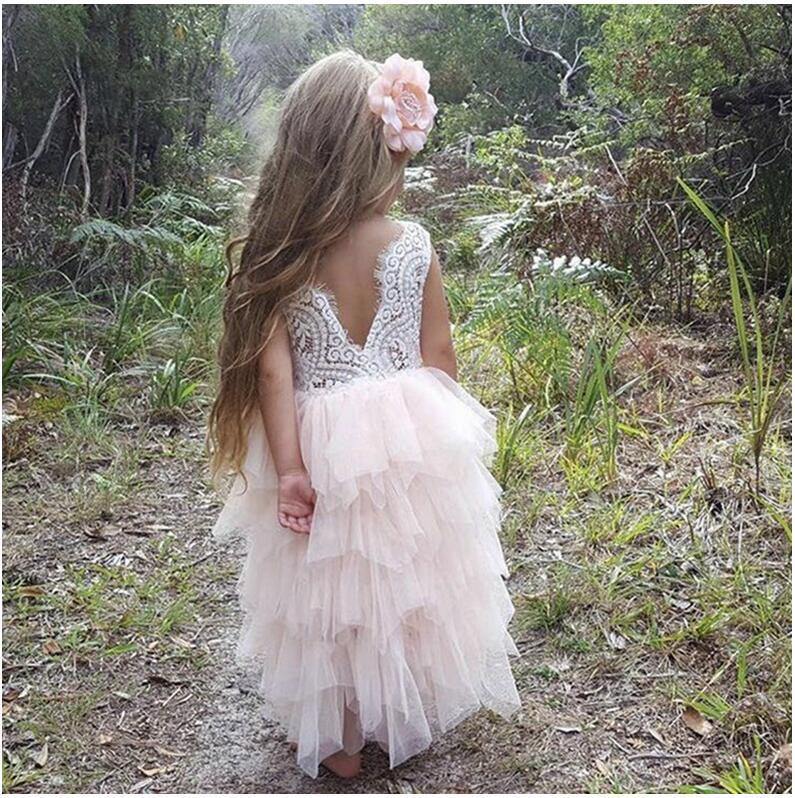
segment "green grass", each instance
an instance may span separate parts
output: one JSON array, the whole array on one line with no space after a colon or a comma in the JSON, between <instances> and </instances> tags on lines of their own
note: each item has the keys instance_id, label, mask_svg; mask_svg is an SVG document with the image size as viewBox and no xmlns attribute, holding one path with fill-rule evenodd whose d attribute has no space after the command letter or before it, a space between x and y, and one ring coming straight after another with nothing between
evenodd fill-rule
<instances>
[{"instance_id":1,"label":"green grass","mask_svg":"<svg viewBox=\"0 0 795 798\"><path fill-rule=\"evenodd\" d=\"M519 629L532 631L560 629L576 607L577 599L571 588L570 581L567 577L558 575L554 586L539 594L521 596L518 601L516 622Z\"/></svg>"},{"instance_id":2,"label":"green grass","mask_svg":"<svg viewBox=\"0 0 795 798\"><path fill-rule=\"evenodd\" d=\"M34 391L60 403L58 425L65 428L67 438L97 447L112 434L112 425L148 412L161 419L180 419L207 405L214 380L215 349L221 317L221 287L225 269L221 261L221 232L204 230L197 236L168 238L172 271L156 274L136 285L129 282L83 291L70 281L47 291L31 288L31 275L20 274L10 281L4 294L4 385L28 395ZM127 242L119 227L89 223L83 245L90 248L95 238L106 237L106 248L94 256L108 259L120 244L133 248L138 258L150 257L148 237Z\"/></svg>"},{"instance_id":3,"label":"green grass","mask_svg":"<svg viewBox=\"0 0 795 798\"><path fill-rule=\"evenodd\" d=\"M15 621L12 633L18 653L60 662L76 656L90 660L96 657L123 658L157 647L178 659L204 656L203 652L187 649L172 637L176 634L184 634L193 628L202 605L197 574L186 554L168 536L147 542L143 561L114 566L97 563L67 567L65 576L56 583L45 582L36 586L5 580L4 599L13 610ZM41 646L41 635L54 642L51 646Z\"/></svg>"},{"instance_id":4,"label":"green grass","mask_svg":"<svg viewBox=\"0 0 795 798\"><path fill-rule=\"evenodd\" d=\"M742 753L737 758L736 763L726 770L717 773L706 768L698 768L696 773L708 781L698 785L689 785L681 790L685 793L708 794L764 794L768 792L762 761L761 746L758 736L754 741L754 755L750 762Z\"/></svg>"}]
</instances>

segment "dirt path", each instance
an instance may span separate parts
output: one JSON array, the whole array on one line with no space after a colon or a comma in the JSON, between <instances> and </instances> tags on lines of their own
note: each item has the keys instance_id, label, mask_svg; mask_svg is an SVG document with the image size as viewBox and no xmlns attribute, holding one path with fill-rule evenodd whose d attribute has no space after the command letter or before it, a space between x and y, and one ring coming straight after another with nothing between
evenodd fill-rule
<instances>
[{"instance_id":1,"label":"dirt path","mask_svg":"<svg viewBox=\"0 0 795 798\"><path fill-rule=\"evenodd\" d=\"M520 639L523 658L516 664L526 706L511 725L485 712L467 721L427 751L391 773L385 756L374 746L366 750L367 777L346 784L325 773L315 782L297 770L277 726L264 719L250 679L233 662L239 619L234 581L243 555L241 545L219 545L208 536L219 502L203 477L200 427L183 425L118 431L119 441L135 452L134 501L85 507L91 498L80 492L97 475L115 467L107 461L95 462L79 473L49 462L19 460L6 470L4 567L7 591L4 649L6 745L18 792L51 789L98 792L194 791L199 792L511 792L582 789L592 766L571 755L573 736L579 750L590 732L564 726L553 731L538 702L560 701L562 709L572 700L569 680L551 686L533 673L564 665L548 650L543 634ZM157 628L157 616L186 596L196 611L172 627ZM125 586L155 606L155 619L131 624L129 634L120 630L119 621L141 609ZM582 683L575 694L589 696L594 713L600 713L599 689ZM131 645L132 651L114 654L119 645ZM608 755L611 747L602 742L595 745ZM104 595L88 595L92 584ZM662 774L640 773L653 781Z\"/></svg>"},{"instance_id":2,"label":"dirt path","mask_svg":"<svg viewBox=\"0 0 795 798\"><path fill-rule=\"evenodd\" d=\"M679 426L662 425L655 441L630 441L621 456L627 472L608 494L582 493L575 503L549 464L555 452L543 452L526 483L534 488L508 491L504 535L518 612L513 630L521 652L514 669L524 706L511 724L483 712L439 740L430 750L391 772L380 750L366 749L366 776L346 784L326 774L312 782L296 768L277 727L263 719L250 679L236 668L233 655L239 620L235 588L243 549L214 542L208 534L220 504L205 477L200 420L175 424L117 424L99 444L76 454L36 399L20 403L12 460L6 464L4 488L4 791L265 793L404 792L567 792L664 791L705 780L697 769L727 767L741 750L748 756L751 733L763 734L768 784L786 785L788 778L772 755L787 724L786 709L769 696L776 650L768 646L749 663L745 698L730 710L732 721L702 736L681 720L685 697L711 692L732 698L734 647L746 624L761 623L740 594L735 612L732 593L734 556L744 556L744 573L773 600L786 602L787 546L771 521L738 503L742 487L730 477L738 422L723 405L697 404L710 394L726 396L730 385L678 392L680 404L699 408L677 419ZM659 447L678 441L686 428L694 436L690 446L671 458L660 487ZM708 448L716 486L697 476L703 451ZM682 357L700 358L700 344L679 340ZM715 618L718 598L727 604L726 617ZM778 633L775 618L768 622L772 641Z\"/></svg>"}]
</instances>

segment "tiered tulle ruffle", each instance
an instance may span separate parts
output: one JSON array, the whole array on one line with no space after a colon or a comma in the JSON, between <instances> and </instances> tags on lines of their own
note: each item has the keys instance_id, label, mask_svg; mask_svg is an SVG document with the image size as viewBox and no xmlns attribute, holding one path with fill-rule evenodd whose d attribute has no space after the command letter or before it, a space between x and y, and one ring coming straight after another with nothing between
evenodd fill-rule
<instances>
[{"instance_id":1,"label":"tiered tulle ruffle","mask_svg":"<svg viewBox=\"0 0 795 798\"><path fill-rule=\"evenodd\" d=\"M238 589L247 618L238 651L241 661L253 661L261 671L260 687L271 716L280 721L297 747L298 764L313 777L321 760L343 748L352 754L367 740L376 740L388 751L392 767L429 746L434 732L447 730L483 705L507 717L520 704L506 656L517 652L506 629L513 609L502 579L507 573L497 534L499 523L499 487L485 466L494 450L494 420L487 411L444 373L422 367L379 379L363 378L326 392L297 395L302 453L318 497L311 532L307 537L284 530L276 523L276 478L260 421L252 423L244 481L239 477L215 528L219 537L244 531L250 546ZM346 714L349 730L343 737Z\"/></svg>"}]
</instances>

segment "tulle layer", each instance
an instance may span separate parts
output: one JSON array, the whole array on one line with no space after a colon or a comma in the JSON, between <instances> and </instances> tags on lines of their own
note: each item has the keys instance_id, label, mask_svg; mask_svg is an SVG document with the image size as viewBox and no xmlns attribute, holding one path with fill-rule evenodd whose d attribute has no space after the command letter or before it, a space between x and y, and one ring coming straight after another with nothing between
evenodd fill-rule
<instances>
[{"instance_id":1,"label":"tulle layer","mask_svg":"<svg viewBox=\"0 0 795 798\"><path fill-rule=\"evenodd\" d=\"M218 536L244 531L250 549L238 588L247 619L238 650L241 661L253 661L261 671L260 687L271 715L281 722L298 748L298 764L313 777L321 760L341 749L357 751L365 740L377 740L389 753L392 767L427 747L436 731L445 731L483 705L507 716L520 704L506 657L516 651L506 629L513 610L503 579L507 572L499 541L499 488L486 467L495 447L492 415L447 376L433 369L414 369L383 379L361 379L329 392L297 395L302 453L318 497L310 536L297 535L279 527L275 520L276 478L259 421L252 425L244 480L238 480L215 528Z\"/></svg>"}]
</instances>

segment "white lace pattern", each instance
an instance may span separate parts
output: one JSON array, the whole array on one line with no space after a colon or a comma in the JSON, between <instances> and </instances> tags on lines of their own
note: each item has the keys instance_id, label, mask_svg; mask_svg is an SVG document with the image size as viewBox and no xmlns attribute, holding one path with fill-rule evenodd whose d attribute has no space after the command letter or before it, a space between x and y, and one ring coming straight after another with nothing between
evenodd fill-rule
<instances>
[{"instance_id":1,"label":"white lace pattern","mask_svg":"<svg viewBox=\"0 0 795 798\"><path fill-rule=\"evenodd\" d=\"M325 391L360 377L378 377L421 366L420 339L423 288L430 263L431 249L427 232L419 224L403 222L401 231L384 249L379 256L375 275L379 296L379 303L364 346L352 341L341 322L333 295L320 287L310 286L287 307L285 314L291 340L295 386L297 390L308 392Z\"/></svg>"}]
</instances>

